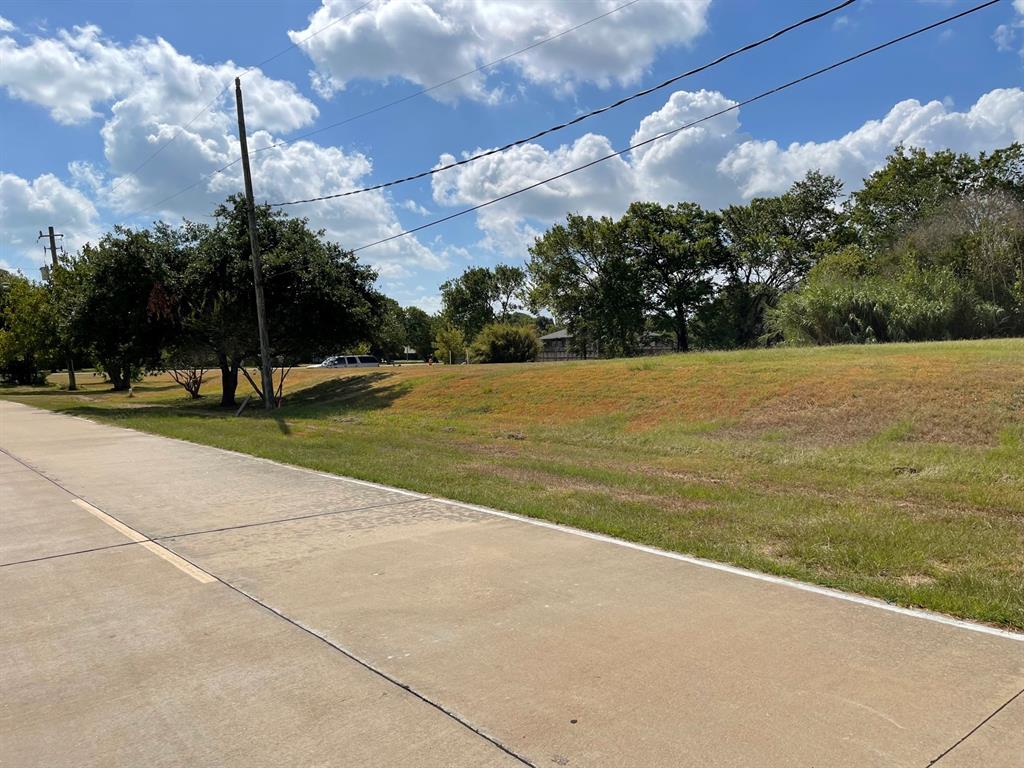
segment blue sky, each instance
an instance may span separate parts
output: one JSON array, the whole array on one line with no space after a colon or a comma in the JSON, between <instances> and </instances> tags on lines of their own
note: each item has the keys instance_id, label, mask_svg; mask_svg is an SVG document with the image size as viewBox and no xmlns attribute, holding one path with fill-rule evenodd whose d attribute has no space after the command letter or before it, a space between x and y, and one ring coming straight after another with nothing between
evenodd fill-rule
<instances>
[{"instance_id":1,"label":"blue sky","mask_svg":"<svg viewBox=\"0 0 1024 768\"><path fill-rule=\"evenodd\" d=\"M152 205L238 156L232 100L224 96L192 125L183 127L235 72L263 61L313 32L327 29L243 77L252 149L304 133L394 100L622 5L625 0L533 0L377 0L361 10L354 0L314 2L36 2L0 2L0 173L0 263L35 277L43 255L34 234L52 222L73 249L113 225L201 216L240 185L237 166L152 211ZM437 285L472 264L522 263L533 236L570 211L618 216L633 199L694 200L713 207L781 191L812 167L837 174L851 190L898 143L976 152L1024 140L1024 0L1004 3L821 78L545 188L359 255L380 270L382 288L401 302L437 309ZM430 168L444 158L505 143L654 83L838 2L753 2L749 0L642 0L475 77L254 158L256 196L271 201L329 194ZM352 249L535 181L708 113L918 26L968 7L973 3L860 0L850 8L686 81L523 148L391 190L291 209ZM134 175L136 166L173 135L176 139Z\"/></svg>"}]
</instances>

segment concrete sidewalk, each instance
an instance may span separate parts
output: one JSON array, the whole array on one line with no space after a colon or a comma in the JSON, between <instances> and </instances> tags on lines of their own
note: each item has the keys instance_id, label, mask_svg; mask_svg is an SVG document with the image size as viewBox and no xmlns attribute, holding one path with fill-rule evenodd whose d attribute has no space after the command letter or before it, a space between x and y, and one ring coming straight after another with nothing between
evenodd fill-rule
<instances>
[{"instance_id":1,"label":"concrete sidewalk","mask_svg":"<svg viewBox=\"0 0 1024 768\"><path fill-rule=\"evenodd\" d=\"M3 703L0 707L0 765L141 765L927 766L1024 765L1024 693L1024 647L1023 637L842 598L525 520L0 402L0 591Z\"/></svg>"}]
</instances>

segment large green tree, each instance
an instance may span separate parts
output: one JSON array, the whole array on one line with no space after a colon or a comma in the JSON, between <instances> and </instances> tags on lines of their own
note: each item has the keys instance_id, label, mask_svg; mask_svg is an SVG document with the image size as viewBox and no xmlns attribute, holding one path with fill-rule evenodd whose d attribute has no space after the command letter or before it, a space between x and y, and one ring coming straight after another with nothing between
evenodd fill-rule
<instances>
[{"instance_id":1,"label":"large green tree","mask_svg":"<svg viewBox=\"0 0 1024 768\"><path fill-rule=\"evenodd\" d=\"M796 286L822 256L849 241L852 236L837 205L842 186L838 179L812 171L783 194L775 197L755 198L745 205L728 206L722 213L723 231L729 254L726 270L726 286L715 309L726 317L724 324L732 329L732 345L749 346L764 340L770 332L765 324L766 310L776 305L782 295Z\"/></svg>"},{"instance_id":2,"label":"large green tree","mask_svg":"<svg viewBox=\"0 0 1024 768\"><path fill-rule=\"evenodd\" d=\"M421 359L425 360L433 354L434 348L435 323L429 314L417 306L406 307L403 311L407 344L416 351L416 355Z\"/></svg>"},{"instance_id":3,"label":"large green tree","mask_svg":"<svg viewBox=\"0 0 1024 768\"><path fill-rule=\"evenodd\" d=\"M45 286L33 282L21 275L0 269L0 378L19 384L40 384L44 378L43 369L50 366L54 361L59 344L50 293Z\"/></svg>"},{"instance_id":4,"label":"large green tree","mask_svg":"<svg viewBox=\"0 0 1024 768\"><path fill-rule=\"evenodd\" d=\"M404 312L396 300L383 296L378 303L371 325L370 351L382 360L394 360L400 358L407 342L407 334Z\"/></svg>"},{"instance_id":5,"label":"large green tree","mask_svg":"<svg viewBox=\"0 0 1024 768\"><path fill-rule=\"evenodd\" d=\"M551 310L558 321L566 326L572 335L571 347L580 354L614 356L636 353L643 341L648 303L645 271L626 246L623 226L608 218L596 219L569 213L565 224L556 225L537 238L531 247L528 269L531 280L530 303L534 310L545 307Z\"/></svg>"},{"instance_id":6,"label":"large green tree","mask_svg":"<svg viewBox=\"0 0 1024 768\"><path fill-rule=\"evenodd\" d=\"M899 146L889 156L884 166L866 178L861 188L851 195L850 222L856 227L862 244L870 250L877 250L892 246L925 221L941 214L950 203L963 198L973 190L1005 188L1005 181L1013 187L1013 175L1021 176L1018 144L1016 168L1012 158L1013 148L999 151L992 156L981 155L980 159L946 150L930 153L923 149Z\"/></svg>"},{"instance_id":7,"label":"large green tree","mask_svg":"<svg viewBox=\"0 0 1024 768\"><path fill-rule=\"evenodd\" d=\"M499 315L502 323L508 323L516 312L523 308L520 302L526 288L527 275L525 270L521 267L499 264L493 270L494 291L495 299L499 306Z\"/></svg>"},{"instance_id":8,"label":"large green tree","mask_svg":"<svg viewBox=\"0 0 1024 768\"><path fill-rule=\"evenodd\" d=\"M801 285L784 296L769 318L789 340L822 343L968 338L1024 332L1024 151L1019 143L989 154L971 155L898 148L853 196L848 208L859 244L829 254L814 267Z\"/></svg>"},{"instance_id":9,"label":"large green tree","mask_svg":"<svg viewBox=\"0 0 1024 768\"><path fill-rule=\"evenodd\" d=\"M872 259L870 270L878 275L896 270L916 271L945 270L970 288L980 301L999 308L995 332L1006 334L1024 333L1024 147L1019 143L976 157L943 151L930 154L921 150L896 149L884 166L865 180L864 187L853 195L849 211L862 244Z\"/></svg>"},{"instance_id":10,"label":"large green tree","mask_svg":"<svg viewBox=\"0 0 1024 768\"><path fill-rule=\"evenodd\" d=\"M76 317L73 332L77 345L89 349L96 362L112 383L115 390L125 390L147 370L160 366L161 349L175 334L176 301L170 288L172 282L171 263L173 244L161 233L115 226L114 231L103 236L95 246L86 244L79 257L69 262L75 292Z\"/></svg>"},{"instance_id":11,"label":"large green tree","mask_svg":"<svg viewBox=\"0 0 1024 768\"><path fill-rule=\"evenodd\" d=\"M353 254L326 240L324 232L310 229L306 219L291 217L261 205L256 210L257 230L261 252L271 353L276 365L289 366L302 360L315 359L369 338L373 319L379 315L382 298L372 286L376 276L372 269L359 263ZM222 406L234 406L239 372L244 365L257 365L260 354L245 200L238 194L216 209L212 225L187 222L181 230L177 292L180 296L183 331L197 339L211 352L222 374Z\"/></svg>"},{"instance_id":12,"label":"large green tree","mask_svg":"<svg viewBox=\"0 0 1024 768\"><path fill-rule=\"evenodd\" d=\"M447 281L441 285L442 313L445 322L452 324L461 331L466 341L470 343L485 325L494 321L495 317L493 304L498 297L494 274L491 270L485 267L472 267L465 270L461 276Z\"/></svg>"},{"instance_id":13,"label":"large green tree","mask_svg":"<svg viewBox=\"0 0 1024 768\"><path fill-rule=\"evenodd\" d=\"M726 251L722 238L720 216L693 203L665 206L655 203L633 203L621 221L624 244L644 275L646 296L650 312L674 332L677 351L689 351L689 322L694 313L710 299L714 291L714 278L726 262Z\"/></svg>"}]
</instances>

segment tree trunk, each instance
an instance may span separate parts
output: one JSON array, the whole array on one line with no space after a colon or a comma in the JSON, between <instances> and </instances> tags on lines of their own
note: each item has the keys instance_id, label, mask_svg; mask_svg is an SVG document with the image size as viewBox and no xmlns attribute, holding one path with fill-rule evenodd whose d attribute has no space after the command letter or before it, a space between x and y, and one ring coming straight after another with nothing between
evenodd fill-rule
<instances>
[{"instance_id":1,"label":"tree trunk","mask_svg":"<svg viewBox=\"0 0 1024 768\"><path fill-rule=\"evenodd\" d=\"M675 320L677 343L677 351L684 352L689 352L688 327L685 312L681 310L677 310L675 314Z\"/></svg>"},{"instance_id":2,"label":"tree trunk","mask_svg":"<svg viewBox=\"0 0 1024 768\"><path fill-rule=\"evenodd\" d=\"M222 390L221 407L237 407L235 397L238 381L238 364L233 360L229 360L226 354L220 353L218 359L222 380Z\"/></svg>"},{"instance_id":3,"label":"tree trunk","mask_svg":"<svg viewBox=\"0 0 1024 768\"><path fill-rule=\"evenodd\" d=\"M68 385L68 391L76 391L77 387L74 363L74 358L72 354L68 352L67 357Z\"/></svg>"},{"instance_id":4,"label":"tree trunk","mask_svg":"<svg viewBox=\"0 0 1024 768\"><path fill-rule=\"evenodd\" d=\"M126 363L122 371L122 378L125 390L131 390L133 383L133 375L134 371L130 363Z\"/></svg>"},{"instance_id":5,"label":"tree trunk","mask_svg":"<svg viewBox=\"0 0 1024 768\"><path fill-rule=\"evenodd\" d=\"M129 388L130 380L130 374L125 374L125 367L119 361L105 368L109 377L114 391L125 391Z\"/></svg>"}]
</instances>

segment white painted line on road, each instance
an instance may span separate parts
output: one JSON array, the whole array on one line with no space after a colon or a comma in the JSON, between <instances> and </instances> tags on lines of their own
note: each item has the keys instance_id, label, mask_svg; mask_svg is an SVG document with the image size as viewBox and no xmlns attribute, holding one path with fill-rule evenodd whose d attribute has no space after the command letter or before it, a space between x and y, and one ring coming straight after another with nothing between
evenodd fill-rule
<instances>
[{"instance_id":1,"label":"white painted line on road","mask_svg":"<svg viewBox=\"0 0 1024 768\"><path fill-rule=\"evenodd\" d=\"M167 549L152 541L137 531L124 524L80 498L73 498L72 502L133 541L137 543L201 583L205 584L217 581L214 577L183 559Z\"/></svg>"}]
</instances>

